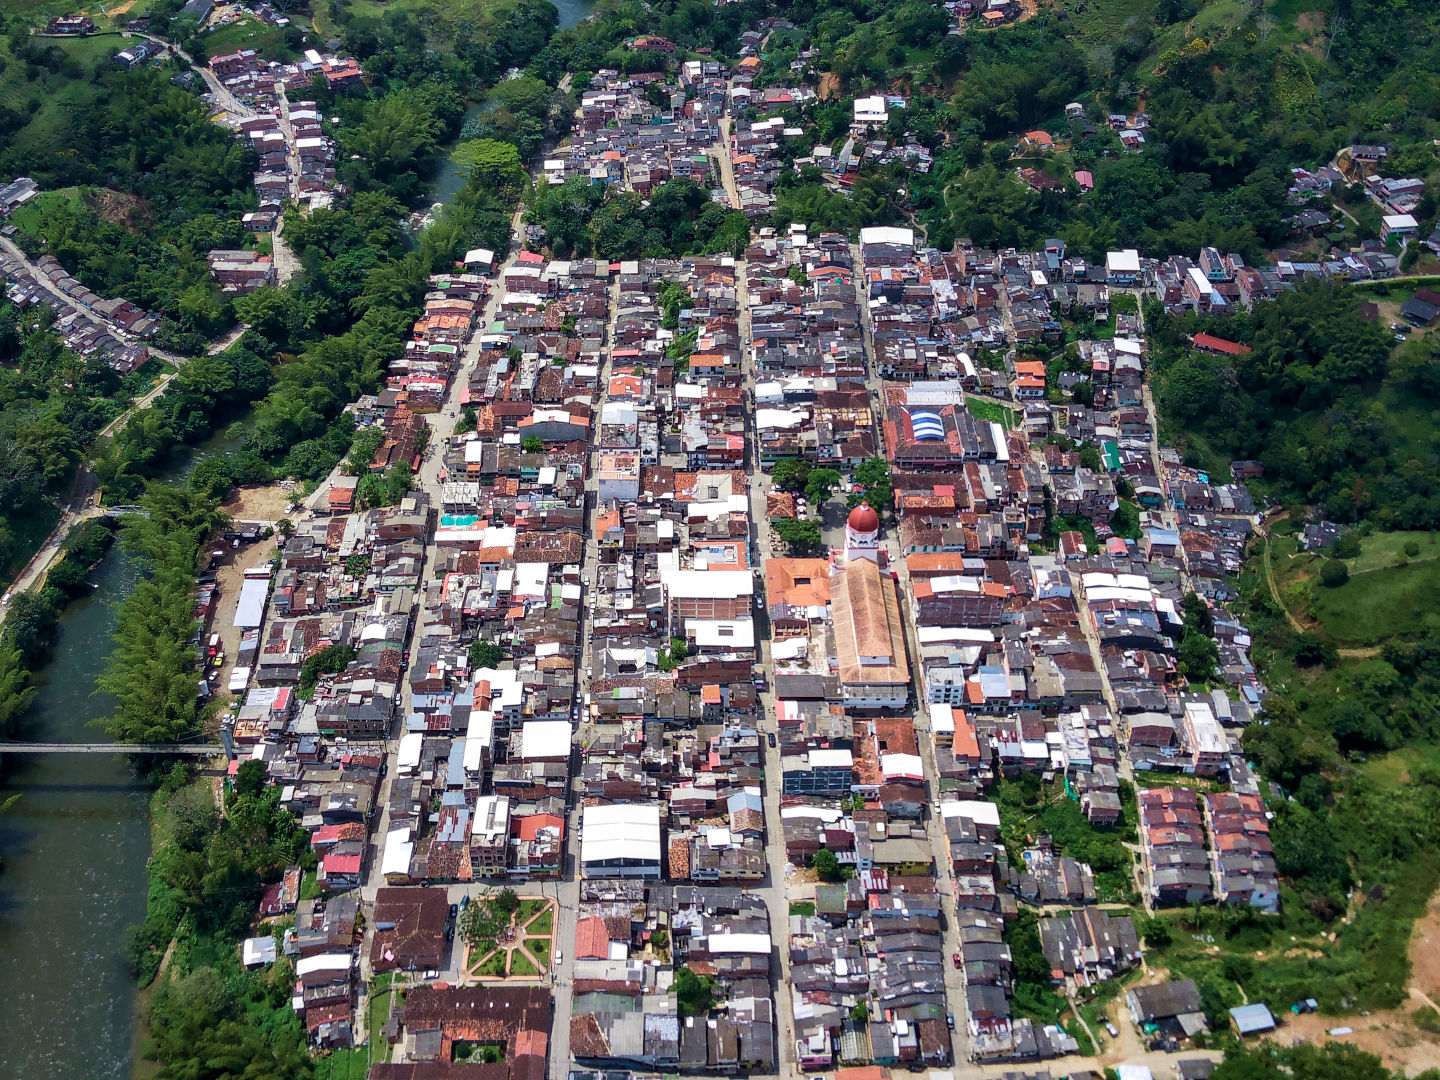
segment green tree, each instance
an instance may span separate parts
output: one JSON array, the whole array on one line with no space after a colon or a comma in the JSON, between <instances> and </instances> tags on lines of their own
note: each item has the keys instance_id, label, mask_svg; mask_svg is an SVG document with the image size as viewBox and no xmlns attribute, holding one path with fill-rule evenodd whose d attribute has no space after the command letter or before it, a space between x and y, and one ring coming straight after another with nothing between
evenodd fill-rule
<instances>
[{"instance_id":1,"label":"green tree","mask_svg":"<svg viewBox=\"0 0 1440 1080\"><path fill-rule=\"evenodd\" d=\"M1193 632L1208 636L1213 636L1214 628L1214 620L1208 604L1196 593L1192 591L1182 596L1181 607L1182 619L1187 633Z\"/></svg>"},{"instance_id":2,"label":"green tree","mask_svg":"<svg viewBox=\"0 0 1440 1080\"><path fill-rule=\"evenodd\" d=\"M526 175L519 151L514 144L494 139L469 139L458 144L452 154L452 160L465 169L473 182L488 191L519 191L526 184Z\"/></svg>"},{"instance_id":3,"label":"green tree","mask_svg":"<svg viewBox=\"0 0 1440 1080\"><path fill-rule=\"evenodd\" d=\"M1165 920L1157 917L1149 917L1141 920L1138 928L1147 946L1155 950L1164 950L1174 939L1169 926Z\"/></svg>"},{"instance_id":4,"label":"green tree","mask_svg":"<svg viewBox=\"0 0 1440 1080\"><path fill-rule=\"evenodd\" d=\"M1320 583L1327 588L1337 588L1347 583L1349 579L1349 572L1344 562L1337 559L1332 558L1326 560L1321 564L1320 573Z\"/></svg>"},{"instance_id":5,"label":"green tree","mask_svg":"<svg viewBox=\"0 0 1440 1080\"><path fill-rule=\"evenodd\" d=\"M36 689L28 685L29 674L23 665L21 652L13 643L0 639L0 735L11 732L17 719L28 709L36 693Z\"/></svg>"},{"instance_id":6,"label":"green tree","mask_svg":"<svg viewBox=\"0 0 1440 1080\"><path fill-rule=\"evenodd\" d=\"M842 483L842 476L837 470L830 468L815 468L810 471L805 486L805 495L811 504L818 507L829 499L832 491Z\"/></svg>"},{"instance_id":7,"label":"green tree","mask_svg":"<svg viewBox=\"0 0 1440 1080\"><path fill-rule=\"evenodd\" d=\"M657 666L660 671L667 672L677 669L690 654L685 638L676 636L671 638L669 645L666 649L661 650L657 660Z\"/></svg>"},{"instance_id":8,"label":"green tree","mask_svg":"<svg viewBox=\"0 0 1440 1080\"><path fill-rule=\"evenodd\" d=\"M539 436L531 435L525 437L522 442L522 452L529 454L540 454L544 452L544 442Z\"/></svg>"},{"instance_id":9,"label":"green tree","mask_svg":"<svg viewBox=\"0 0 1440 1080\"><path fill-rule=\"evenodd\" d=\"M268 768L262 760L247 760L238 767L234 784L234 794L235 798L256 797L264 790L268 775Z\"/></svg>"},{"instance_id":10,"label":"green tree","mask_svg":"<svg viewBox=\"0 0 1440 1080\"><path fill-rule=\"evenodd\" d=\"M351 646L344 644L333 644L323 648L312 654L302 663L297 691L302 699L312 698L321 676L327 674L337 674L344 671L357 656L356 650Z\"/></svg>"},{"instance_id":11,"label":"green tree","mask_svg":"<svg viewBox=\"0 0 1440 1080\"><path fill-rule=\"evenodd\" d=\"M496 912L508 919L514 916L518 910L520 902L514 890L507 887L500 890L488 898L488 902L492 905Z\"/></svg>"},{"instance_id":12,"label":"green tree","mask_svg":"<svg viewBox=\"0 0 1440 1080\"><path fill-rule=\"evenodd\" d=\"M698 975L689 966L683 965L676 969L673 986L677 995L680 1016L706 1016L716 1007L715 982L711 977Z\"/></svg>"},{"instance_id":13,"label":"green tree","mask_svg":"<svg viewBox=\"0 0 1440 1080\"><path fill-rule=\"evenodd\" d=\"M838 882L844 880L843 870L835 853L827 848L821 847L814 855L811 860L811 866L823 882Z\"/></svg>"},{"instance_id":14,"label":"green tree","mask_svg":"<svg viewBox=\"0 0 1440 1080\"><path fill-rule=\"evenodd\" d=\"M822 535L819 523L813 519L776 518L771 524L772 529L787 545L791 551L803 551L817 549L822 543Z\"/></svg>"},{"instance_id":15,"label":"green tree","mask_svg":"<svg viewBox=\"0 0 1440 1080\"><path fill-rule=\"evenodd\" d=\"M504 657L504 651L499 645L484 639L478 639L469 646L468 659L471 670L486 669L497 669Z\"/></svg>"},{"instance_id":16,"label":"green tree","mask_svg":"<svg viewBox=\"0 0 1440 1080\"><path fill-rule=\"evenodd\" d=\"M1187 633L1183 637L1177 650L1177 671L1190 681L1198 683L1208 681L1214 677L1219 660L1218 648L1213 640L1199 633Z\"/></svg>"},{"instance_id":17,"label":"green tree","mask_svg":"<svg viewBox=\"0 0 1440 1080\"><path fill-rule=\"evenodd\" d=\"M378 426L368 426L356 430L351 441L346 463L347 471L354 475L363 476L367 474L372 460L385 439L384 429Z\"/></svg>"},{"instance_id":18,"label":"green tree","mask_svg":"<svg viewBox=\"0 0 1440 1080\"><path fill-rule=\"evenodd\" d=\"M6 619L4 637L8 647L18 651L23 662L29 665L36 665L46 657L54 642L58 624L58 606L41 592L28 591L19 593L12 598Z\"/></svg>"},{"instance_id":19,"label":"green tree","mask_svg":"<svg viewBox=\"0 0 1440 1080\"><path fill-rule=\"evenodd\" d=\"M1227 1050L1225 1057L1211 1075L1213 1080L1393 1080L1393 1076L1378 1057L1345 1043L1332 1042L1321 1045L1302 1043L1286 1047L1266 1041L1257 1045L1237 1045Z\"/></svg>"},{"instance_id":20,"label":"green tree","mask_svg":"<svg viewBox=\"0 0 1440 1080\"><path fill-rule=\"evenodd\" d=\"M786 458L777 460L771 469L771 476L774 486L784 491L799 492L804 491L811 472L811 464L799 459Z\"/></svg>"},{"instance_id":21,"label":"green tree","mask_svg":"<svg viewBox=\"0 0 1440 1080\"><path fill-rule=\"evenodd\" d=\"M849 501L852 506L867 503L878 512L883 514L884 510L891 505L893 498L891 471L889 463L885 458L876 456L868 459L855 469L852 475L854 483L862 486L862 492L852 494Z\"/></svg>"}]
</instances>

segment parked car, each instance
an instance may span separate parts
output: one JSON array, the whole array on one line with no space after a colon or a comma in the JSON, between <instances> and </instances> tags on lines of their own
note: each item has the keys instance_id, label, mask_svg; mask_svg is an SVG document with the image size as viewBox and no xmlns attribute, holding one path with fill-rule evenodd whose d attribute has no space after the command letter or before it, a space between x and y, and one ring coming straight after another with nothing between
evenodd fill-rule
<instances>
[{"instance_id":1,"label":"parked car","mask_svg":"<svg viewBox=\"0 0 1440 1080\"><path fill-rule=\"evenodd\" d=\"M961 955L958 951L952 954L952 961L955 968L959 969L963 967Z\"/></svg>"},{"instance_id":2,"label":"parked car","mask_svg":"<svg viewBox=\"0 0 1440 1080\"><path fill-rule=\"evenodd\" d=\"M1117 1027L1112 1023L1106 1022L1104 1026L1109 1035L1113 1038L1118 1038L1120 1033Z\"/></svg>"},{"instance_id":3,"label":"parked car","mask_svg":"<svg viewBox=\"0 0 1440 1080\"><path fill-rule=\"evenodd\" d=\"M777 745L777 741L775 733L771 732L767 734L768 744L770 748L775 748Z\"/></svg>"},{"instance_id":4,"label":"parked car","mask_svg":"<svg viewBox=\"0 0 1440 1080\"><path fill-rule=\"evenodd\" d=\"M950 1030L953 1030L955 1026L955 1019L953 1013L947 1012L946 1016L947 1026Z\"/></svg>"},{"instance_id":5,"label":"parked car","mask_svg":"<svg viewBox=\"0 0 1440 1080\"><path fill-rule=\"evenodd\" d=\"M458 905L453 903L449 905L449 917L452 921L457 917L459 909Z\"/></svg>"}]
</instances>

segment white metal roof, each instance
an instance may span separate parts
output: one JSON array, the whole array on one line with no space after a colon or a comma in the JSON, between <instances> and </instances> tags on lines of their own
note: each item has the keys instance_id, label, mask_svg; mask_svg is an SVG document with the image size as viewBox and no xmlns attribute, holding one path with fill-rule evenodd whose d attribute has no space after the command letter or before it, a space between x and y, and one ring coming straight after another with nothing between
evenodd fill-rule
<instances>
[{"instance_id":1,"label":"white metal roof","mask_svg":"<svg viewBox=\"0 0 1440 1080\"><path fill-rule=\"evenodd\" d=\"M327 953L299 959L295 964L295 972L297 976L302 978L309 974L326 971L348 971L352 963L352 955L348 953Z\"/></svg>"},{"instance_id":2,"label":"white metal roof","mask_svg":"<svg viewBox=\"0 0 1440 1080\"><path fill-rule=\"evenodd\" d=\"M233 623L235 627L244 629L258 627L262 624L264 607L268 595L270 584L268 577L263 579L257 578L246 578L243 582L237 604Z\"/></svg>"},{"instance_id":3,"label":"white metal roof","mask_svg":"<svg viewBox=\"0 0 1440 1080\"><path fill-rule=\"evenodd\" d=\"M522 729L521 752L523 760L537 760L568 757L570 751L572 731L569 721L562 720L542 721L531 720L524 723Z\"/></svg>"},{"instance_id":4,"label":"white metal roof","mask_svg":"<svg viewBox=\"0 0 1440 1080\"><path fill-rule=\"evenodd\" d=\"M1111 272L1138 273L1140 269L1140 257L1137 249L1122 249L1124 250L1107 252L1106 261L1107 270Z\"/></svg>"},{"instance_id":5,"label":"white metal roof","mask_svg":"<svg viewBox=\"0 0 1440 1080\"><path fill-rule=\"evenodd\" d=\"M399 874L408 874L414 847L413 842L410 838L411 830L409 826L390 830L387 834L382 857L381 871L382 875Z\"/></svg>"},{"instance_id":6,"label":"white metal roof","mask_svg":"<svg viewBox=\"0 0 1440 1080\"><path fill-rule=\"evenodd\" d=\"M619 859L629 859L659 863L661 858L660 825L660 806L653 804L626 803L585 807L584 811L581 863L593 863Z\"/></svg>"},{"instance_id":7,"label":"white metal roof","mask_svg":"<svg viewBox=\"0 0 1440 1080\"><path fill-rule=\"evenodd\" d=\"M877 244L890 245L913 246L914 240L914 230L900 227L872 226L860 230L860 240L862 245ZM881 100L883 108L883 97Z\"/></svg>"}]
</instances>

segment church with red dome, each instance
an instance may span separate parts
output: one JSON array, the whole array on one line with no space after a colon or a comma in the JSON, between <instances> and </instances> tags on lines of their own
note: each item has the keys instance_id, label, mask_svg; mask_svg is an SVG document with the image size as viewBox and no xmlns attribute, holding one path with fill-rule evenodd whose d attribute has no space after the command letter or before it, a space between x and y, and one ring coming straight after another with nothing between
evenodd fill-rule
<instances>
[{"instance_id":1,"label":"church with red dome","mask_svg":"<svg viewBox=\"0 0 1440 1080\"><path fill-rule=\"evenodd\" d=\"M846 521L844 559L847 564L860 559L865 559L878 564L880 520L877 512L867 503L861 503L851 511Z\"/></svg>"}]
</instances>

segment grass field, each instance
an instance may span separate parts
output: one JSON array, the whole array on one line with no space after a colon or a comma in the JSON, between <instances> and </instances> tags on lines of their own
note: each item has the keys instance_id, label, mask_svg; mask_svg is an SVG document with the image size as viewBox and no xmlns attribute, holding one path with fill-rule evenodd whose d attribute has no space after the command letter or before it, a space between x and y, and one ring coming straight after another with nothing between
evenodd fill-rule
<instances>
[{"instance_id":1,"label":"grass field","mask_svg":"<svg viewBox=\"0 0 1440 1080\"><path fill-rule=\"evenodd\" d=\"M14 146L24 146L38 160L47 160L56 155L73 152L75 126L81 123L97 92L91 76L98 67L108 66L111 57L124 47L125 41L117 35L70 39L47 39L36 43L59 49L65 57L58 70L52 71L21 62L10 52L8 42L0 37L0 105L17 113L28 121L25 127L9 136Z\"/></svg>"},{"instance_id":2,"label":"grass field","mask_svg":"<svg viewBox=\"0 0 1440 1080\"><path fill-rule=\"evenodd\" d=\"M24 206L13 212L8 221L21 231L36 234L41 232L45 218L58 207L71 203L77 203L83 200L84 190L78 187L68 187L48 192L43 192Z\"/></svg>"},{"instance_id":3,"label":"grass field","mask_svg":"<svg viewBox=\"0 0 1440 1080\"><path fill-rule=\"evenodd\" d=\"M315 1060L314 1071L314 1080L364 1080L369 1066L369 1058L367 1048L355 1048L344 1050L338 1050Z\"/></svg>"},{"instance_id":4,"label":"grass field","mask_svg":"<svg viewBox=\"0 0 1440 1080\"><path fill-rule=\"evenodd\" d=\"M209 56L225 55L244 49L253 49L265 60L288 61L296 58L298 53L286 44L284 30L246 16L206 32L200 37Z\"/></svg>"},{"instance_id":5,"label":"grass field","mask_svg":"<svg viewBox=\"0 0 1440 1080\"><path fill-rule=\"evenodd\" d=\"M1345 560L1351 574L1355 575L1388 568L1403 562L1417 563L1440 558L1440 539L1436 533L1423 531L1397 531L1385 533L1378 533L1361 538L1361 554L1357 558ZM1413 557L1407 556L1405 549L1408 544L1419 545L1419 553Z\"/></svg>"},{"instance_id":6,"label":"grass field","mask_svg":"<svg viewBox=\"0 0 1440 1080\"><path fill-rule=\"evenodd\" d=\"M970 396L966 399L968 411L977 419L1000 423L1008 432L1014 425L1014 414L1009 407L999 402L988 399Z\"/></svg>"},{"instance_id":7,"label":"grass field","mask_svg":"<svg viewBox=\"0 0 1440 1080\"><path fill-rule=\"evenodd\" d=\"M1392 637L1409 635L1440 628L1440 609L1435 601L1440 585L1440 565L1432 559L1352 575L1349 581L1337 588L1318 586L1312 590L1311 610L1331 638L1347 645L1374 645Z\"/></svg>"},{"instance_id":8,"label":"grass field","mask_svg":"<svg viewBox=\"0 0 1440 1080\"><path fill-rule=\"evenodd\" d=\"M1440 769L1440 747L1424 745L1403 748L1389 753L1372 757L1364 766L1363 771L1367 779L1380 787L1396 787L1410 783L1414 773L1423 768Z\"/></svg>"}]
</instances>

